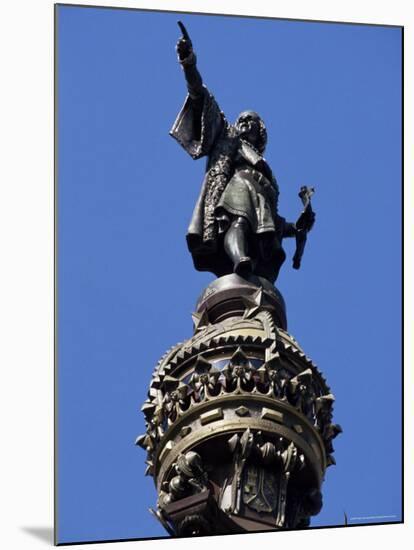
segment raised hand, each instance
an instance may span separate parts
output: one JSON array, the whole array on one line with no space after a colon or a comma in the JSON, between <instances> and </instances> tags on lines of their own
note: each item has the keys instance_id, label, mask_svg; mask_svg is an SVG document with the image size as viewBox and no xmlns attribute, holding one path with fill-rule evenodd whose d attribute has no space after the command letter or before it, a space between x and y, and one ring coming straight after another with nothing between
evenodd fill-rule
<instances>
[{"instance_id":1,"label":"raised hand","mask_svg":"<svg viewBox=\"0 0 414 550\"><path fill-rule=\"evenodd\" d=\"M181 21L178 21L178 24L182 33L182 35L177 42L176 46L176 50L180 61L182 61L189 57L193 52L192 43L187 31L185 27Z\"/></svg>"}]
</instances>

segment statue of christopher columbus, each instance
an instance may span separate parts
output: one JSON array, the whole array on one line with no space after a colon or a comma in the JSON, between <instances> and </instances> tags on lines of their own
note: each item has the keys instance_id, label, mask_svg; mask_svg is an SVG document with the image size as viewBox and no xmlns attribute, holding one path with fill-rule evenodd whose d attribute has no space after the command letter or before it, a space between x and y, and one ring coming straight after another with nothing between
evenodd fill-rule
<instances>
[{"instance_id":1,"label":"statue of christopher columbus","mask_svg":"<svg viewBox=\"0 0 414 550\"><path fill-rule=\"evenodd\" d=\"M270 167L263 156L267 140L266 126L255 111L243 111L233 125L228 122L213 96L204 84L198 70L191 40L183 24L179 22L182 34L175 47L185 76L188 92L185 102L170 132L194 160L207 156L207 168L201 191L193 213L187 234L187 243L197 270L213 272L218 278L233 272L246 278L253 274L274 283L286 256L282 246L282 240L287 237L296 237L297 249L294 260L294 267L299 268L307 233L313 225L314 215L310 204L311 188L302 187L300 195L305 207L296 224L288 222L278 214L278 185Z\"/></svg>"}]
</instances>

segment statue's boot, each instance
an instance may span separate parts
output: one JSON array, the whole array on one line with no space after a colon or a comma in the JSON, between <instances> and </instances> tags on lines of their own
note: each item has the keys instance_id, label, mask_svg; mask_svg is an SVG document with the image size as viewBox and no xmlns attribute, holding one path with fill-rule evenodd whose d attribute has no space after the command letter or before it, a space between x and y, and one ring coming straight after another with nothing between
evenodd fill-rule
<instances>
[{"instance_id":1,"label":"statue's boot","mask_svg":"<svg viewBox=\"0 0 414 550\"><path fill-rule=\"evenodd\" d=\"M233 271L240 276L246 276L252 273L252 260L247 254L247 237L249 229L249 224L242 216L234 219L226 233L224 241L224 248L227 254L233 263Z\"/></svg>"},{"instance_id":2,"label":"statue's boot","mask_svg":"<svg viewBox=\"0 0 414 550\"><path fill-rule=\"evenodd\" d=\"M251 274L252 272L252 262L250 257L241 257L239 261L234 267L234 273L235 273L243 277L245 277Z\"/></svg>"}]
</instances>

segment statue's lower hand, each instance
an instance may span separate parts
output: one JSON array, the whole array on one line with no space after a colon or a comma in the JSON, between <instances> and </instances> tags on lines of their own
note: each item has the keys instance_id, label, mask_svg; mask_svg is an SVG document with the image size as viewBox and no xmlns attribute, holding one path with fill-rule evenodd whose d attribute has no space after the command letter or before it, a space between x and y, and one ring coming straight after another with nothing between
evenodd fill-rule
<instances>
[{"instance_id":1,"label":"statue's lower hand","mask_svg":"<svg viewBox=\"0 0 414 550\"><path fill-rule=\"evenodd\" d=\"M309 232L312 228L314 224L315 220L315 214L312 210L306 209L305 210L299 217L295 225L296 229L296 232L305 232L305 233Z\"/></svg>"},{"instance_id":2,"label":"statue's lower hand","mask_svg":"<svg viewBox=\"0 0 414 550\"><path fill-rule=\"evenodd\" d=\"M306 208L304 213L303 216L302 227L299 229L305 230L303 231L309 232L312 228L315 222L315 214L313 210L308 207L309 208Z\"/></svg>"}]
</instances>

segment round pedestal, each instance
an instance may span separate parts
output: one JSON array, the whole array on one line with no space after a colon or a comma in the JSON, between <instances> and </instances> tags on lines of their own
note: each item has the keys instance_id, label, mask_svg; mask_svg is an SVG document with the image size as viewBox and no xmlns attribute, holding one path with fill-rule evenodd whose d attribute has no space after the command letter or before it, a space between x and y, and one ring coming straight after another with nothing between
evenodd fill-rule
<instances>
[{"instance_id":1,"label":"round pedestal","mask_svg":"<svg viewBox=\"0 0 414 550\"><path fill-rule=\"evenodd\" d=\"M286 313L282 296L268 281L254 277L248 280L233 274L214 280L200 295L194 315L194 335L167 352L155 369L146 401L142 408L147 420L147 432L136 441L147 451L147 474L153 476L159 497L155 514L169 532L180 535L212 534L270 529L305 527L322 506L320 490L326 467L334 462L332 440L340 431L340 427L332 424L332 407L334 399L324 378L293 337L286 332Z\"/></svg>"},{"instance_id":2,"label":"round pedestal","mask_svg":"<svg viewBox=\"0 0 414 550\"><path fill-rule=\"evenodd\" d=\"M205 288L197 301L196 308L197 313L207 312L209 321L212 323L220 322L227 318L232 317L242 316L249 305L254 306L262 306L272 311L276 324L285 330L287 329L286 309L284 300L281 294L270 282L265 279L260 277L252 276L247 279L241 277L235 274L230 274L216 279Z\"/></svg>"}]
</instances>

